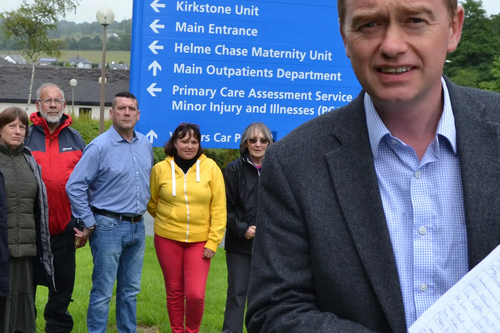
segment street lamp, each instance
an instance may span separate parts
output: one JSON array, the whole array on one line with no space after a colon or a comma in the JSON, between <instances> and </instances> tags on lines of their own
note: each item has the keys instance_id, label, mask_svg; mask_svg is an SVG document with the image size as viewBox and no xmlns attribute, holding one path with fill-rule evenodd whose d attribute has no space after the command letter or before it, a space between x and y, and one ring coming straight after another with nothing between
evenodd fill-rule
<instances>
[{"instance_id":1,"label":"street lamp","mask_svg":"<svg viewBox=\"0 0 500 333\"><path fill-rule=\"evenodd\" d=\"M105 78L103 83L100 82L101 86L100 114L100 118L99 131L100 134L104 132L104 115L105 93L105 85L106 81L105 77L105 73L106 43L107 36L106 31L107 25L113 22L114 18L114 13L110 8L106 7L102 7L96 14L97 21L103 26L103 40L102 57L101 74L101 78Z\"/></svg>"},{"instance_id":2,"label":"street lamp","mask_svg":"<svg viewBox=\"0 0 500 333\"><path fill-rule=\"evenodd\" d=\"M71 79L70 81L70 85L72 88L72 113L73 117L75 115L74 112L74 90L77 85L77 80L75 79Z\"/></svg>"}]
</instances>

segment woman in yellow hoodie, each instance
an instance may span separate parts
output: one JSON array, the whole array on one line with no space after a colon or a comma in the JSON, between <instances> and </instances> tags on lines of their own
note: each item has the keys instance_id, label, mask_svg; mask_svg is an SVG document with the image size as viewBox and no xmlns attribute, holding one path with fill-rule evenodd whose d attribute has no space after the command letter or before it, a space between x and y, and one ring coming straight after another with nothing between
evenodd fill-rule
<instances>
[{"instance_id":1,"label":"woman in yellow hoodie","mask_svg":"<svg viewBox=\"0 0 500 333\"><path fill-rule=\"evenodd\" d=\"M167 309L173 333L190 333L199 332L204 308L205 288L210 265L210 260L214 255L223 237L226 224L226 202L225 187L222 172L215 162L204 155L200 144L201 136L198 124L183 123L177 127L165 148L166 159L153 167L150 180L151 198L148 204L148 212L154 217L155 247L158 259L164 275L167 298Z\"/></svg>"}]
</instances>

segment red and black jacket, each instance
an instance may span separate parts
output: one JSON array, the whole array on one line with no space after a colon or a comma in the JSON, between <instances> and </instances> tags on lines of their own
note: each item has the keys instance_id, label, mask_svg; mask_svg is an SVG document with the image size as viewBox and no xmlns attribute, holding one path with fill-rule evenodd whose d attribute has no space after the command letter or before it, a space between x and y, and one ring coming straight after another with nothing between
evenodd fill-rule
<instances>
[{"instance_id":1,"label":"red and black jacket","mask_svg":"<svg viewBox=\"0 0 500 333\"><path fill-rule=\"evenodd\" d=\"M79 132L70 127L73 121L69 115L63 114L58 128L51 134L45 119L38 112L31 114L30 119L33 124L30 128L28 136L25 141L25 145L30 148L36 161L42 168L42 177L47 189L49 210L49 229L51 235L62 233L71 219L71 209L69 200L65 190L66 183L75 166L80 159L85 146L85 144Z\"/></svg>"}]
</instances>

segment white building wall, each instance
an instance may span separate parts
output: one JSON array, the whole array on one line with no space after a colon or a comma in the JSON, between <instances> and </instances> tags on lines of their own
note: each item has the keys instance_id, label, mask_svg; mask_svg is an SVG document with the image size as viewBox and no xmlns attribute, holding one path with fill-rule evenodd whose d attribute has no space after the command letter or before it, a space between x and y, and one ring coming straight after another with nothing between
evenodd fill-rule
<instances>
[{"instance_id":1,"label":"white building wall","mask_svg":"<svg viewBox=\"0 0 500 333\"><path fill-rule=\"evenodd\" d=\"M87 108L91 109L92 114L92 118L97 120L100 116L100 106L96 106L78 105L75 104L74 109L74 116L78 116L80 112L80 108ZM8 107L12 107L13 106L18 107L24 110L26 109L26 103L0 103L0 112L4 110ZM72 113L72 106L71 102L67 102L66 108L65 108L64 112L70 114ZM28 116L32 113L37 111L34 103L29 106ZM109 119L109 113L110 107L105 107L104 118L105 120Z\"/></svg>"}]
</instances>

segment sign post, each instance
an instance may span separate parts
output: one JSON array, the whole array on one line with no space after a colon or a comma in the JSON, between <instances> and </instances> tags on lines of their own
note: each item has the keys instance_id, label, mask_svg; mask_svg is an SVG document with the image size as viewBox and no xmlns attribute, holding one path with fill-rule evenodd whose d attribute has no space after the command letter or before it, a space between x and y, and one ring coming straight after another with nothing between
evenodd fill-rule
<instances>
[{"instance_id":1,"label":"sign post","mask_svg":"<svg viewBox=\"0 0 500 333\"><path fill-rule=\"evenodd\" d=\"M203 148L238 148L240 136L247 125L253 122L264 122L279 139L307 120L347 104L359 93L360 88L345 52L339 31L336 3L329 0L284 0L264 1L233 0L195 1L148 0L134 2L131 74L131 92L138 96L141 112L138 130L147 134L154 146L162 146L170 137L171 132L182 122L192 122L200 125Z\"/></svg>"}]
</instances>

